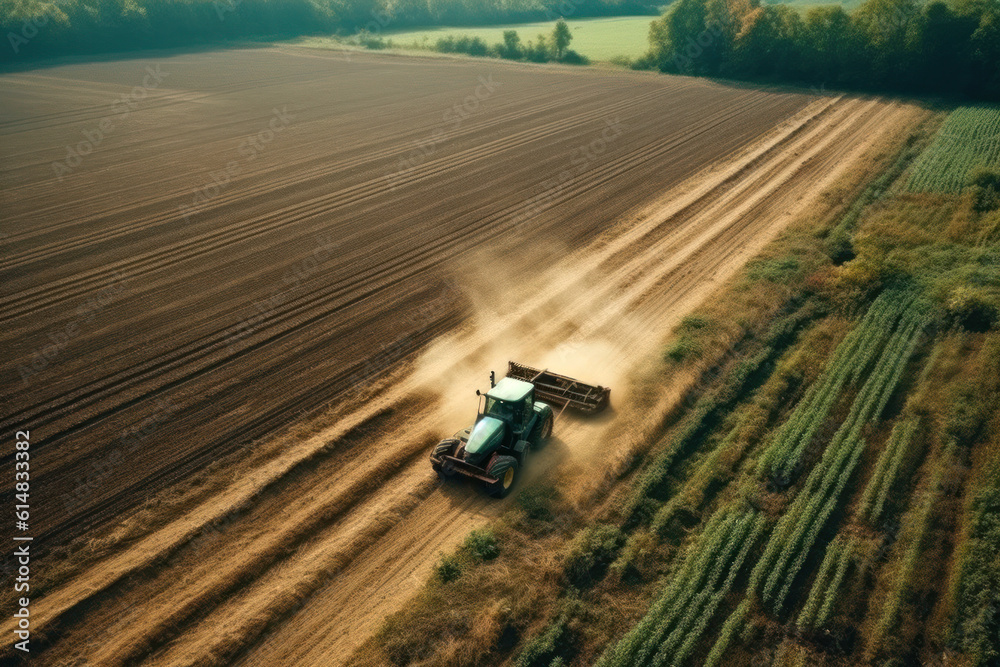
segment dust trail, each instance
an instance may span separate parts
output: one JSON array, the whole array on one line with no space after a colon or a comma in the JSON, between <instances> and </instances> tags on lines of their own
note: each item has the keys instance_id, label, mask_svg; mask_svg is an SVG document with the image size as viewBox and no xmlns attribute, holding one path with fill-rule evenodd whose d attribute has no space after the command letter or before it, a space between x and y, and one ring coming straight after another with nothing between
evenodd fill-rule
<instances>
[{"instance_id":1,"label":"dust trail","mask_svg":"<svg viewBox=\"0 0 1000 667\"><path fill-rule=\"evenodd\" d=\"M830 131L826 122L798 133L818 116L832 110L834 121L849 117L858 103L852 100L838 107L839 98L821 99L784 124L768 138L723 169L716 168L694 180L698 185L678 188L684 193L646 211L626 229L620 229L583 251L564 256L558 247L534 249L537 255L562 258L543 271L522 262L514 266L487 252L463 264L455 282L463 287L473 314L466 327L433 343L416 364L413 383L441 395L440 417L450 419L467 404L455 405L484 384L486 367L503 373L509 359L578 377L583 381L610 386L620 385L626 374L625 358L648 354L663 337L663 331L651 331L630 311L652 286L681 266L712 237L728 228L743 209L732 211L706 229L683 224L649 243L641 243L702 196L755 163L781 143L791 141L793 146L809 146L821 133ZM757 182L751 177L711 205L709 211L720 212ZM757 201L781 185L781 180L755 196ZM624 266L612 267L614 257L627 254ZM770 160L777 165L788 151L784 151ZM811 154L825 148L831 139L827 138ZM801 166L801 160L787 170Z\"/></svg>"}]
</instances>

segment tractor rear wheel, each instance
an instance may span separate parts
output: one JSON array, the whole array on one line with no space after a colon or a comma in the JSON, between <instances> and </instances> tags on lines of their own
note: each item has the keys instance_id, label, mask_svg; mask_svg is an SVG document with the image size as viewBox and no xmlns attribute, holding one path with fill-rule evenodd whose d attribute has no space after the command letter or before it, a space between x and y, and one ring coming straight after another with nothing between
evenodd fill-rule
<instances>
[{"instance_id":1,"label":"tractor rear wheel","mask_svg":"<svg viewBox=\"0 0 1000 667\"><path fill-rule=\"evenodd\" d=\"M516 482L519 470L519 465L516 458L509 456L498 456L487 472L491 476L497 480L489 486L489 494L498 498L502 498L509 494Z\"/></svg>"}]
</instances>

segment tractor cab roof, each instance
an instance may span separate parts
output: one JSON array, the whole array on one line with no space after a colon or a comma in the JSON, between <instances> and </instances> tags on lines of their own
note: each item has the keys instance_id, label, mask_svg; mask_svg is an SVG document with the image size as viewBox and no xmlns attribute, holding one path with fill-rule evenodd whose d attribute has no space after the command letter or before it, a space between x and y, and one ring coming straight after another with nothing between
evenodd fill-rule
<instances>
[{"instance_id":1,"label":"tractor cab roof","mask_svg":"<svg viewBox=\"0 0 1000 667\"><path fill-rule=\"evenodd\" d=\"M523 400L529 396L533 389L534 385L528 382L509 377L506 377L499 380L495 386L486 393L491 398L506 402L515 402Z\"/></svg>"}]
</instances>

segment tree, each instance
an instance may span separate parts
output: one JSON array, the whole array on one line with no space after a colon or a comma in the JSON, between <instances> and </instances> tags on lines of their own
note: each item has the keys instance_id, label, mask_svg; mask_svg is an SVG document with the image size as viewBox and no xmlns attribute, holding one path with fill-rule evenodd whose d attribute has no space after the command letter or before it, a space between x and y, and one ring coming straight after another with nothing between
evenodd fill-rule
<instances>
[{"instance_id":1,"label":"tree","mask_svg":"<svg viewBox=\"0 0 1000 667\"><path fill-rule=\"evenodd\" d=\"M848 14L840 5L812 7L806 15L803 38L803 69L816 78L820 84L827 83L833 84L844 81L850 73L857 70L858 49Z\"/></svg>"},{"instance_id":2,"label":"tree","mask_svg":"<svg viewBox=\"0 0 1000 667\"><path fill-rule=\"evenodd\" d=\"M523 52L520 37L516 30L505 30L503 33L503 42L499 47L499 53L502 58L515 60L519 59L523 56Z\"/></svg>"},{"instance_id":3,"label":"tree","mask_svg":"<svg viewBox=\"0 0 1000 667\"><path fill-rule=\"evenodd\" d=\"M864 85L892 88L905 88L922 73L914 71L919 64L919 48L914 39L921 10L916 0L867 0L851 15L852 21L863 37L868 57L866 80L859 82Z\"/></svg>"},{"instance_id":4,"label":"tree","mask_svg":"<svg viewBox=\"0 0 1000 667\"><path fill-rule=\"evenodd\" d=\"M559 19L556 24L552 34L552 44L556 60L562 60L563 57L573 37L568 25L564 19Z\"/></svg>"},{"instance_id":5,"label":"tree","mask_svg":"<svg viewBox=\"0 0 1000 667\"><path fill-rule=\"evenodd\" d=\"M546 35L540 33L535 42L528 41L525 50L525 55L528 60L534 62L545 62L549 60L550 52Z\"/></svg>"}]
</instances>

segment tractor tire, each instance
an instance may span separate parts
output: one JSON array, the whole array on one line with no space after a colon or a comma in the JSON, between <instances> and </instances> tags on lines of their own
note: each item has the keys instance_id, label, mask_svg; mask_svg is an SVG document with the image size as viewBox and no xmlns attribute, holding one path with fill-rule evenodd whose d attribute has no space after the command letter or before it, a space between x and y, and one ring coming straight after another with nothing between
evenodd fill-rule
<instances>
[{"instance_id":1,"label":"tractor tire","mask_svg":"<svg viewBox=\"0 0 1000 667\"><path fill-rule=\"evenodd\" d=\"M460 441L452 438L443 440L435 446L433 456L450 455L454 455ZM443 478L449 477L455 474L453 470L441 466L440 464L432 462L432 469L436 472Z\"/></svg>"},{"instance_id":2,"label":"tractor tire","mask_svg":"<svg viewBox=\"0 0 1000 667\"><path fill-rule=\"evenodd\" d=\"M553 428L553 416L549 414L545 416L545 417L540 427L539 428L537 440L535 446L539 448L543 447L551 436Z\"/></svg>"},{"instance_id":3,"label":"tractor tire","mask_svg":"<svg viewBox=\"0 0 1000 667\"><path fill-rule=\"evenodd\" d=\"M521 469L526 469L530 450L532 445L526 442L524 447L520 454L517 455L518 462Z\"/></svg>"},{"instance_id":4,"label":"tractor tire","mask_svg":"<svg viewBox=\"0 0 1000 667\"><path fill-rule=\"evenodd\" d=\"M489 492L493 497L502 498L508 495L515 485L518 476L519 468L519 464L516 458L509 456L498 456L487 472L492 477L496 478L495 482L489 486Z\"/></svg>"}]
</instances>

